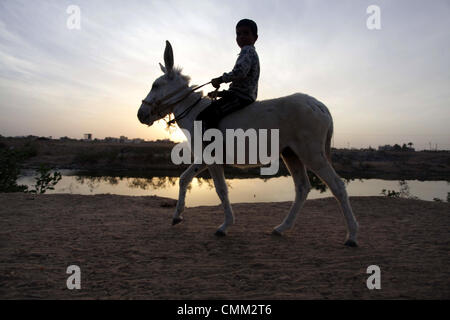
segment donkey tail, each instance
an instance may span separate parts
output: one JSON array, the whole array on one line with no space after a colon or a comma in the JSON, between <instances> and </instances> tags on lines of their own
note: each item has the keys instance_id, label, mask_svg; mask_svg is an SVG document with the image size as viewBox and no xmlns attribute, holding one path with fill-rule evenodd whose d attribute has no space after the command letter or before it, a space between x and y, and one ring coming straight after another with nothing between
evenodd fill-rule
<instances>
[{"instance_id":1,"label":"donkey tail","mask_svg":"<svg viewBox=\"0 0 450 320\"><path fill-rule=\"evenodd\" d=\"M328 130L325 145L325 149L326 155L331 165L332 162L331 155L331 141L333 133L333 122L331 122L331 124Z\"/></svg>"}]
</instances>

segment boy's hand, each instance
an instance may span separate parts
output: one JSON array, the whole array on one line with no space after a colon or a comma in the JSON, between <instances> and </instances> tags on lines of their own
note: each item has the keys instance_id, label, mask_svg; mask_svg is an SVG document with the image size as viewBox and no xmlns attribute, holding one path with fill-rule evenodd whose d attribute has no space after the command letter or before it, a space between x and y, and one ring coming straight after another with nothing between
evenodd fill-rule
<instances>
[{"instance_id":1,"label":"boy's hand","mask_svg":"<svg viewBox=\"0 0 450 320\"><path fill-rule=\"evenodd\" d=\"M212 98L213 99L217 98L218 96L218 91L216 90L208 93L208 97Z\"/></svg>"},{"instance_id":2,"label":"boy's hand","mask_svg":"<svg viewBox=\"0 0 450 320\"><path fill-rule=\"evenodd\" d=\"M222 77L217 77L219 78L215 78L211 80L211 82L212 86L216 88L216 89L220 87L220 85L223 81L222 82Z\"/></svg>"}]
</instances>

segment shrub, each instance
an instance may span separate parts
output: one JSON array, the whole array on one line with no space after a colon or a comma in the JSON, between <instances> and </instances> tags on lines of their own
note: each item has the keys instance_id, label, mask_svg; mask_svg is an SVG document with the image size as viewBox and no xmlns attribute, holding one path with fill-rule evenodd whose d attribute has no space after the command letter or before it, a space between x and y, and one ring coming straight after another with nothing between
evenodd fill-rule
<instances>
[{"instance_id":1,"label":"shrub","mask_svg":"<svg viewBox=\"0 0 450 320\"><path fill-rule=\"evenodd\" d=\"M37 193L42 194L46 192L48 190L54 190L54 186L60 181L62 177L60 173L56 171L51 176L50 172L50 168L46 167L45 165L41 165L39 169L38 170L39 176L34 179L36 180L35 189L27 191L33 193Z\"/></svg>"},{"instance_id":2,"label":"shrub","mask_svg":"<svg viewBox=\"0 0 450 320\"><path fill-rule=\"evenodd\" d=\"M411 195L410 191L409 186L405 180L401 180L399 181L400 191L398 192L394 190L390 190L382 189L381 194L389 197L400 198L415 199L419 199L418 197Z\"/></svg>"},{"instance_id":3,"label":"shrub","mask_svg":"<svg viewBox=\"0 0 450 320\"><path fill-rule=\"evenodd\" d=\"M18 185L17 180L19 176L22 163L26 158L30 156L30 150L26 148L21 150L16 150L12 148L0 148L0 192L19 192L44 193L48 190L53 190L55 185L61 180L61 174L58 172L54 172L52 176L50 173L50 169L43 165L42 164L38 171L39 176L35 178L36 180L35 188L33 190L29 190L27 185Z\"/></svg>"},{"instance_id":4,"label":"shrub","mask_svg":"<svg viewBox=\"0 0 450 320\"><path fill-rule=\"evenodd\" d=\"M400 196L400 192L396 192L395 190L390 190L382 189L381 194L385 196L390 197L399 198Z\"/></svg>"},{"instance_id":5,"label":"shrub","mask_svg":"<svg viewBox=\"0 0 450 320\"><path fill-rule=\"evenodd\" d=\"M24 157L22 153L13 149L3 148L0 151L0 192L26 192L28 186L22 185L17 185L17 179L20 173L21 164L24 159Z\"/></svg>"}]
</instances>

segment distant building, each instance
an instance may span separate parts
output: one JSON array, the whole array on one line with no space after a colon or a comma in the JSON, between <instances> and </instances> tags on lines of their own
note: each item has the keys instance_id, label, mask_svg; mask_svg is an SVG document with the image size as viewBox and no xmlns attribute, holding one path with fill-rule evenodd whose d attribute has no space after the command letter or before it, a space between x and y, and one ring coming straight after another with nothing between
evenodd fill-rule
<instances>
[{"instance_id":1,"label":"distant building","mask_svg":"<svg viewBox=\"0 0 450 320\"><path fill-rule=\"evenodd\" d=\"M72 141L76 139L70 138L67 136L62 136L64 137L60 137L59 140L62 141Z\"/></svg>"},{"instance_id":2,"label":"distant building","mask_svg":"<svg viewBox=\"0 0 450 320\"><path fill-rule=\"evenodd\" d=\"M378 147L378 151L393 151L394 149L394 147L390 145L383 145L385 146L380 146Z\"/></svg>"},{"instance_id":3,"label":"distant building","mask_svg":"<svg viewBox=\"0 0 450 320\"><path fill-rule=\"evenodd\" d=\"M91 133L87 133L85 134L84 135L84 140L91 141L92 139L92 134Z\"/></svg>"},{"instance_id":4,"label":"distant building","mask_svg":"<svg viewBox=\"0 0 450 320\"><path fill-rule=\"evenodd\" d=\"M104 141L107 142L111 142L118 143L116 142L123 143L136 143L136 144L145 142L145 140L140 138L129 139L128 137L124 136L120 136L119 138L111 137L106 137L102 140Z\"/></svg>"},{"instance_id":5,"label":"distant building","mask_svg":"<svg viewBox=\"0 0 450 320\"><path fill-rule=\"evenodd\" d=\"M165 139L158 139L154 142L161 143L168 143L172 144L174 142L167 138Z\"/></svg>"},{"instance_id":6,"label":"distant building","mask_svg":"<svg viewBox=\"0 0 450 320\"><path fill-rule=\"evenodd\" d=\"M401 146L397 144L393 145L395 146L388 145L380 146L378 148L379 151L415 151L415 149L411 147L409 147L405 144L402 145L404 146Z\"/></svg>"},{"instance_id":7,"label":"distant building","mask_svg":"<svg viewBox=\"0 0 450 320\"><path fill-rule=\"evenodd\" d=\"M105 137L104 141L107 142L119 142L119 139L118 138L110 137Z\"/></svg>"}]
</instances>

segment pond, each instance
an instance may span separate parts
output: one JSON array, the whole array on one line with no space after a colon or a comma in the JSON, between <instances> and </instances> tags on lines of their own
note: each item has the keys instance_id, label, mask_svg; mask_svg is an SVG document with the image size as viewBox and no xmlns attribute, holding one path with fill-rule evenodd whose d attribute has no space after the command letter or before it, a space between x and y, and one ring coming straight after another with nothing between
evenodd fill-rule
<instances>
[{"instance_id":1,"label":"pond","mask_svg":"<svg viewBox=\"0 0 450 320\"><path fill-rule=\"evenodd\" d=\"M141 196L157 195L161 197L178 198L178 177L163 176L159 177L137 177L99 176L78 175L76 171L66 170L58 170L62 175L61 181L55 186L55 190L48 190L47 194L58 193L66 193L90 195L107 193L120 195ZM361 179L348 180L344 179L347 187L347 191L350 196L379 196L384 189L398 192L402 190L411 196L430 201L436 198L446 201L450 188L450 182L444 181L425 181L411 180L401 181L397 180ZM294 197L294 186L291 176L280 176L267 179L255 178L242 178L226 179L229 187L229 195L231 203L244 202L265 202L292 201ZM211 179L201 178L194 178L188 191L186 202L186 206L219 205L220 201L216 193ZM33 187L35 182L33 171L27 171L16 182ZM333 196L329 190L320 190L315 187L311 191L307 199L314 199Z\"/></svg>"}]
</instances>

